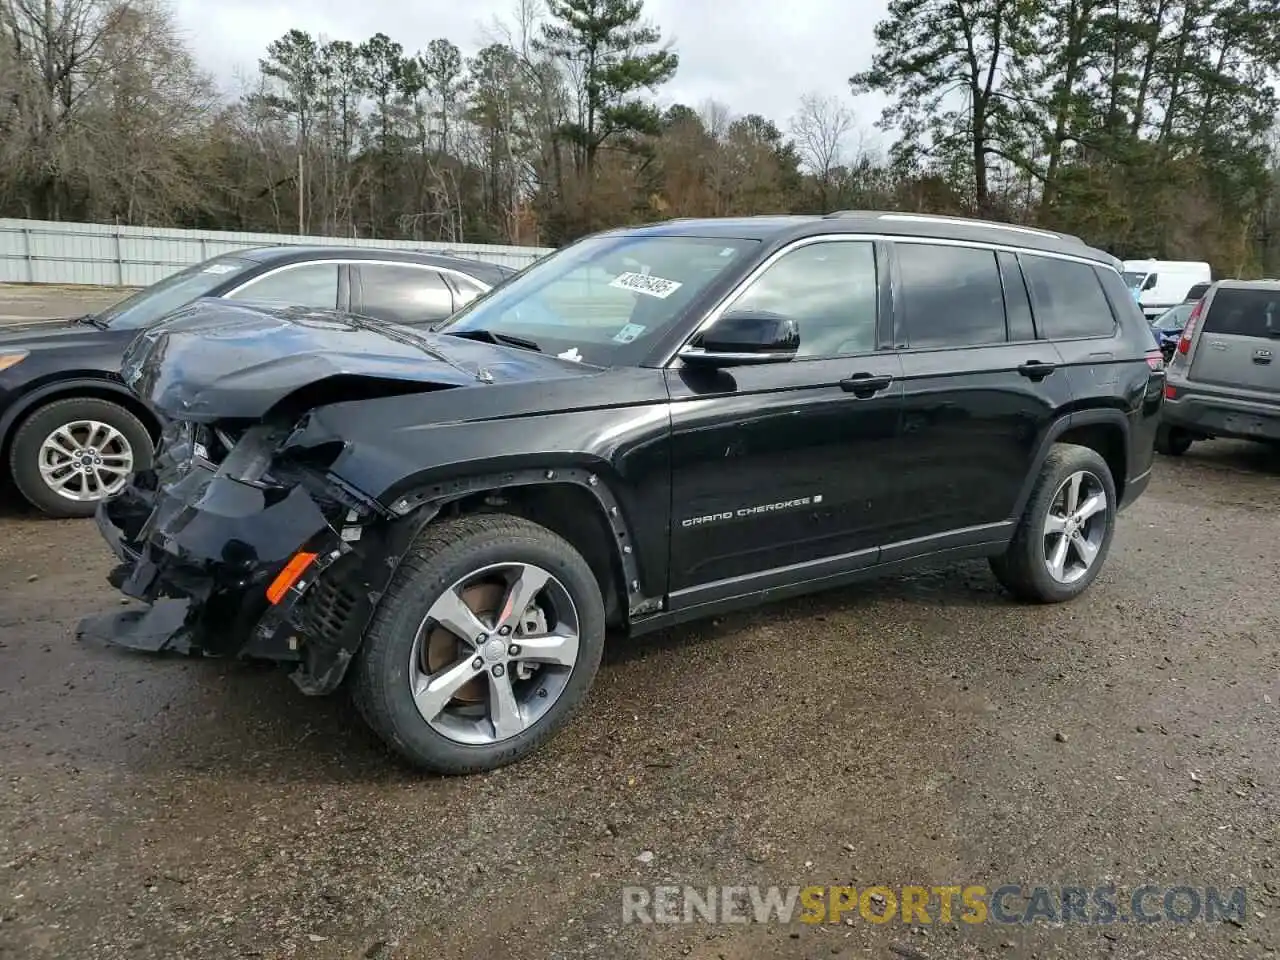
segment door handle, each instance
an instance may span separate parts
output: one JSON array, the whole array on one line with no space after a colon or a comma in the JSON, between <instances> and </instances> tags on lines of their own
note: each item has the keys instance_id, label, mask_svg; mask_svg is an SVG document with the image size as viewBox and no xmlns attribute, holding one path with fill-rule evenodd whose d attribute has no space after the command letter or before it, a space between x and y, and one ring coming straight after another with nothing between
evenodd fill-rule
<instances>
[{"instance_id":1,"label":"door handle","mask_svg":"<svg viewBox=\"0 0 1280 960\"><path fill-rule=\"evenodd\" d=\"M1017 370L1019 374L1034 381L1039 381L1052 374L1057 367L1056 363L1041 361L1028 361L1018 366Z\"/></svg>"},{"instance_id":2,"label":"door handle","mask_svg":"<svg viewBox=\"0 0 1280 960\"><path fill-rule=\"evenodd\" d=\"M1254 352L1252 359L1254 363L1261 364L1270 364L1272 361L1272 351L1265 349L1259 349Z\"/></svg>"},{"instance_id":3,"label":"door handle","mask_svg":"<svg viewBox=\"0 0 1280 960\"><path fill-rule=\"evenodd\" d=\"M859 372L839 382L841 389L861 398L868 398L885 389L892 383L893 377L889 375L876 375L866 372Z\"/></svg>"}]
</instances>

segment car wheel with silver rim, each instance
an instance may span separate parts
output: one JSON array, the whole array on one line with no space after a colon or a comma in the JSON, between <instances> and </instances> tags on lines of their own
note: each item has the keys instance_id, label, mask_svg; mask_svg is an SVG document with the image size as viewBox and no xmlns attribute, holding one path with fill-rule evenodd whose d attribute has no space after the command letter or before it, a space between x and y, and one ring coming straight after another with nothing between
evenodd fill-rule
<instances>
[{"instance_id":1,"label":"car wheel with silver rim","mask_svg":"<svg viewBox=\"0 0 1280 960\"><path fill-rule=\"evenodd\" d=\"M96 398L67 398L42 406L27 417L15 434L10 459L12 475L20 491L31 503L49 515L59 517L91 516L99 502L122 491L135 471L150 466L153 447L150 433L135 415L119 404Z\"/></svg>"},{"instance_id":2,"label":"car wheel with silver rim","mask_svg":"<svg viewBox=\"0 0 1280 960\"><path fill-rule=\"evenodd\" d=\"M994 574L1018 598L1038 602L1059 602L1075 598L1089 586L1100 571L1110 547L1118 504L1114 479L1106 460L1093 448L1061 442L1051 448L1010 545L1004 553L990 561Z\"/></svg>"},{"instance_id":3,"label":"car wheel with silver rim","mask_svg":"<svg viewBox=\"0 0 1280 960\"><path fill-rule=\"evenodd\" d=\"M492 514L469 516L428 526L409 552L376 611L354 672L353 695L362 715L393 749L423 768L446 773L466 773L495 768L525 756L556 733L581 701L599 666L604 636L604 609L598 579L576 549L553 532L518 516Z\"/></svg>"},{"instance_id":4,"label":"car wheel with silver rim","mask_svg":"<svg viewBox=\"0 0 1280 960\"><path fill-rule=\"evenodd\" d=\"M1107 531L1108 497L1100 479L1090 471L1082 470L1073 473L1060 484L1052 499L1044 526L1044 559L1050 575L1059 583L1070 584L1087 575L1097 558Z\"/></svg>"}]
</instances>

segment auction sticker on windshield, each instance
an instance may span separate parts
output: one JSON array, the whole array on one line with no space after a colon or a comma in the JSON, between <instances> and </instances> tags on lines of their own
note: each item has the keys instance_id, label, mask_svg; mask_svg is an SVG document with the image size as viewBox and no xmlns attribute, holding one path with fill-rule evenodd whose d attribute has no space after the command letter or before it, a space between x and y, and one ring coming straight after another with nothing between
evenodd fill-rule
<instances>
[{"instance_id":1,"label":"auction sticker on windshield","mask_svg":"<svg viewBox=\"0 0 1280 960\"><path fill-rule=\"evenodd\" d=\"M681 287L682 283L651 275L631 272L619 274L610 282L610 286L650 296L661 299L665 299Z\"/></svg>"},{"instance_id":2,"label":"auction sticker on windshield","mask_svg":"<svg viewBox=\"0 0 1280 960\"><path fill-rule=\"evenodd\" d=\"M632 323L629 323L616 333L612 339L615 342L622 344L627 344L632 342L638 338L646 329L644 325Z\"/></svg>"}]
</instances>

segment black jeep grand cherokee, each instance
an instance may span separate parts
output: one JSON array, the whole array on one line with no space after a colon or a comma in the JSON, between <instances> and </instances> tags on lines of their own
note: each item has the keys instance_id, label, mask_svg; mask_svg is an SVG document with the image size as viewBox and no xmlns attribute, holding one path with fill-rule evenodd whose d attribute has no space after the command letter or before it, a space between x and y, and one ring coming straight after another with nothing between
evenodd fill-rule
<instances>
[{"instance_id":1,"label":"black jeep grand cherokee","mask_svg":"<svg viewBox=\"0 0 1280 960\"><path fill-rule=\"evenodd\" d=\"M1097 576L1110 546L1117 512L1146 488L1163 392L1163 362L1112 258L1072 237L984 222L898 214L841 213L828 216L687 220L597 234L560 250L427 333L337 313L199 301L138 338L124 360L124 380L170 419L155 466L99 510L99 526L121 560L112 582L150 607L89 620L83 628L128 646L282 660L303 692L330 693L348 676L363 716L397 750L422 767L456 773L494 768L531 752L563 725L594 679L608 625L636 633L779 597L827 588L927 560L989 557L996 577L1017 597L1048 603L1077 597Z\"/></svg>"}]
</instances>

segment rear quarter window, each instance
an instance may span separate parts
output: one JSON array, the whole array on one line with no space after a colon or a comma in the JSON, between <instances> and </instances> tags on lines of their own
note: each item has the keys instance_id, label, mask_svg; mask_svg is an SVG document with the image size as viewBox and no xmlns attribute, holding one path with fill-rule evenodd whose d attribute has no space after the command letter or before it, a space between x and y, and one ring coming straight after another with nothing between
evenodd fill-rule
<instances>
[{"instance_id":1,"label":"rear quarter window","mask_svg":"<svg viewBox=\"0 0 1280 960\"><path fill-rule=\"evenodd\" d=\"M1226 335L1260 338L1280 338L1280 288L1269 290L1219 288L1211 300L1204 322L1204 332Z\"/></svg>"},{"instance_id":2,"label":"rear quarter window","mask_svg":"<svg viewBox=\"0 0 1280 960\"><path fill-rule=\"evenodd\" d=\"M1029 254L1020 254L1019 258L1031 297L1032 307L1039 336L1049 339L1068 339L1109 336L1115 331L1115 319L1099 278L1091 264Z\"/></svg>"}]
</instances>

